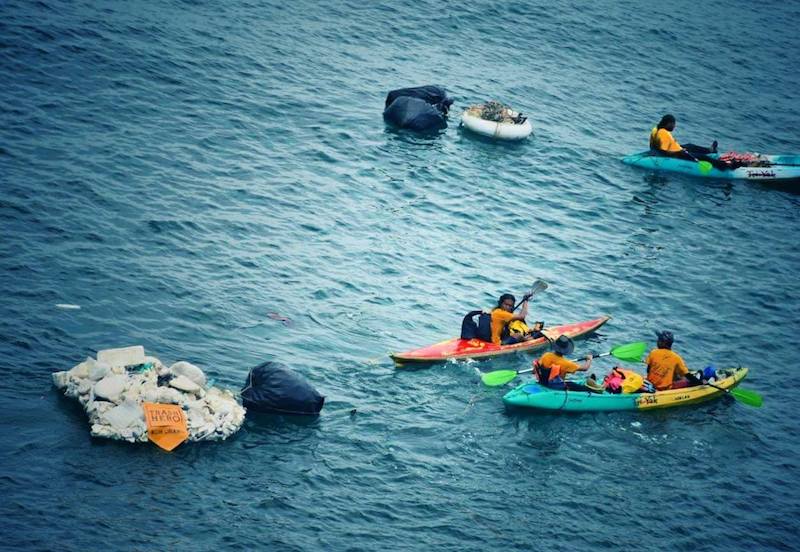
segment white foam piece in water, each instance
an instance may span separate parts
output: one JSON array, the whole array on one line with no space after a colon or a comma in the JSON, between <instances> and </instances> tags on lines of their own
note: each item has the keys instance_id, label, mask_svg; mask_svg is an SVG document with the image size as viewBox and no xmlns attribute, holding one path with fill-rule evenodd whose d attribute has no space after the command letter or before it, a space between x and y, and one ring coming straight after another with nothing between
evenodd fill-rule
<instances>
[{"instance_id":1,"label":"white foam piece in water","mask_svg":"<svg viewBox=\"0 0 800 552\"><path fill-rule=\"evenodd\" d=\"M58 308L72 310L78 310L82 308L78 305L72 304L56 304L55 307Z\"/></svg>"},{"instance_id":2,"label":"white foam piece in water","mask_svg":"<svg viewBox=\"0 0 800 552\"><path fill-rule=\"evenodd\" d=\"M206 385L206 376L200 368L186 361L180 361L170 366L169 371L177 376L184 376L202 388Z\"/></svg>"},{"instance_id":3,"label":"white foam piece in water","mask_svg":"<svg viewBox=\"0 0 800 552\"><path fill-rule=\"evenodd\" d=\"M68 371L60 371L52 374L53 383L58 389L62 390L66 388L69 382L69 375Z\"/></svg>"},{"instance_id":4,"label":"white foam piece in water","mask_svg":"<svg viewBox=\"0 0 800 552\"><path fill-rule=\"evenodd\" d=\"M144 348L141 345L128 347L102 350L97 353L97 362L105 363L113 367L120 367L143 364L145 360Z\"/></svg>"},{"instance_id":5,"label":"white foam piece in water","mask_svg":"<svg viewBox=\"0 0 800 552\"><path fill-rule=\"evenodd\" d=\"M199 385L187 377L183 375L179 375L171 380L169 383L170 386L181 391L190 392L198 392L201 388Z\"/></svg>"}]
</instances>

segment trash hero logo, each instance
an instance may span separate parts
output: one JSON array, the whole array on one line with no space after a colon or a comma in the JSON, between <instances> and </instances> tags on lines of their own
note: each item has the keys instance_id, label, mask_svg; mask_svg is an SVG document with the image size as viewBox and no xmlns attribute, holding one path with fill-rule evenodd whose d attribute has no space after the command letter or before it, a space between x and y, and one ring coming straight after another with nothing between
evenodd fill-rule
<instances>
[{"instance_id":1,"label":"trash hero logo","mask_svg":"<svg viewBox=\"0 0 800 552\"><path fill-rule=\"evenodd\" d=\"M173 404L143 403L148 435L149 440L165 450L170 451L186 440L188 436L187 422L181 407Z\"/></svg>"},{"instance_id":2,"label":"trash hero logo","mask_svg":"<svg viewBox=\"0 0 800 552\"><path fill-rule=\"evenodd\" d=\"M154 408L148 411L148 421L154 425L169 425L182 422L182 414L179 410L163 408Z\"/></svg>"}]
</instances>

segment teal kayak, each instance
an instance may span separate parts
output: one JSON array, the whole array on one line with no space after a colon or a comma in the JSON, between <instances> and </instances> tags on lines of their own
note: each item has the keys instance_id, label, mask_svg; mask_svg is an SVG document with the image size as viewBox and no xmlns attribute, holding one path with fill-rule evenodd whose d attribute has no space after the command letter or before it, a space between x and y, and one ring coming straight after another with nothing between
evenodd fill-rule
<instances>
[{"instance_id":1,"label":"teal kayak","mask_svg":"<svg viewBox=\"0 0 800 552\"><path fill-rule=\"evenodd\" d=\"M742 166L732 170L721 170L714 167L708 162L699 162L657 155L648 150L643 152L627 156L622 159L623 163L655 171L676 172L696 176L721 179L739 179L765 181L780 181L800 179L800 155L774 155L746 154L753 159L751 166ZM720 158L721 154L708 154L709 158Z\"/></svg>"},{"instance_id":2,"label":"teal kayak","mask_svg":"<svg viewBox=\"0 0 800 552\"><path fill-rule=\"evenodd\" d=\"M504 403L509 406L561 411L589 412L645 410L674 407L697 403L718 397L738 385L748 372L747 368L719 370L717 380L713 385L701 385L652 393L617 394L559 390L550 389L533 382L523 384L508 392L503 398Z\"/></svg>"}]
</instances>

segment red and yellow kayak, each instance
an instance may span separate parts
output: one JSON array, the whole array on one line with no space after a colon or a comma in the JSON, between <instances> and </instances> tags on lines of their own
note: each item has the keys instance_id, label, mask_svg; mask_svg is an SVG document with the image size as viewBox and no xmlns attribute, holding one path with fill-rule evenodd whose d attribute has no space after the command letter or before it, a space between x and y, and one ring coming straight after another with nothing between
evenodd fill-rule
<instances>
[{"instance_id":1,"label":"red and yellow kayak","mask_svg":"<svg viewBox=\"0 0 800 552\"><path fill-rule=\"evenodd\" d=\"M399 365L411 363L429 363L445 361L451 359L488 358L518 352L534 352L548 347L549 341L544 337L528 341L507 345L497 345L477 339L466 340L458 338L454 338L429 346L405 352L390 353L390 357ZM544 331L549 335L556 337L562 334L574 339L593 333L612 318L609 316L604 316L592 320L546 327Z\"/></svg>"}]
</instances>

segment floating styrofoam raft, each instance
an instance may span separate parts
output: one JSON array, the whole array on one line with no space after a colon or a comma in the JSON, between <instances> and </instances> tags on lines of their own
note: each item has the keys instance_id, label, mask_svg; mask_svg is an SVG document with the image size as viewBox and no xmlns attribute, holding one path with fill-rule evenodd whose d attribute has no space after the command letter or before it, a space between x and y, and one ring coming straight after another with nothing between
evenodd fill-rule
<instances>
[{"instance_id":1,"label":"floating styrofoam raft","mask_svg":"<svg viewBox=\"0 0 800 552\"><path fill-rule=\"evenodd\" d=\"M207 378L200 368L183 360L167 368L157 357L145 356L142 346L99 351L97 360L91 357L69 370L52 373L54 385L67 396L78 400L88 415L92 436L145 443L148 438L142 403L147 402L181 405L186 417L190 441L223 440L238 431L244 422L245 411L231 391L207 386Z\"/></svg>"}]
</instances>

